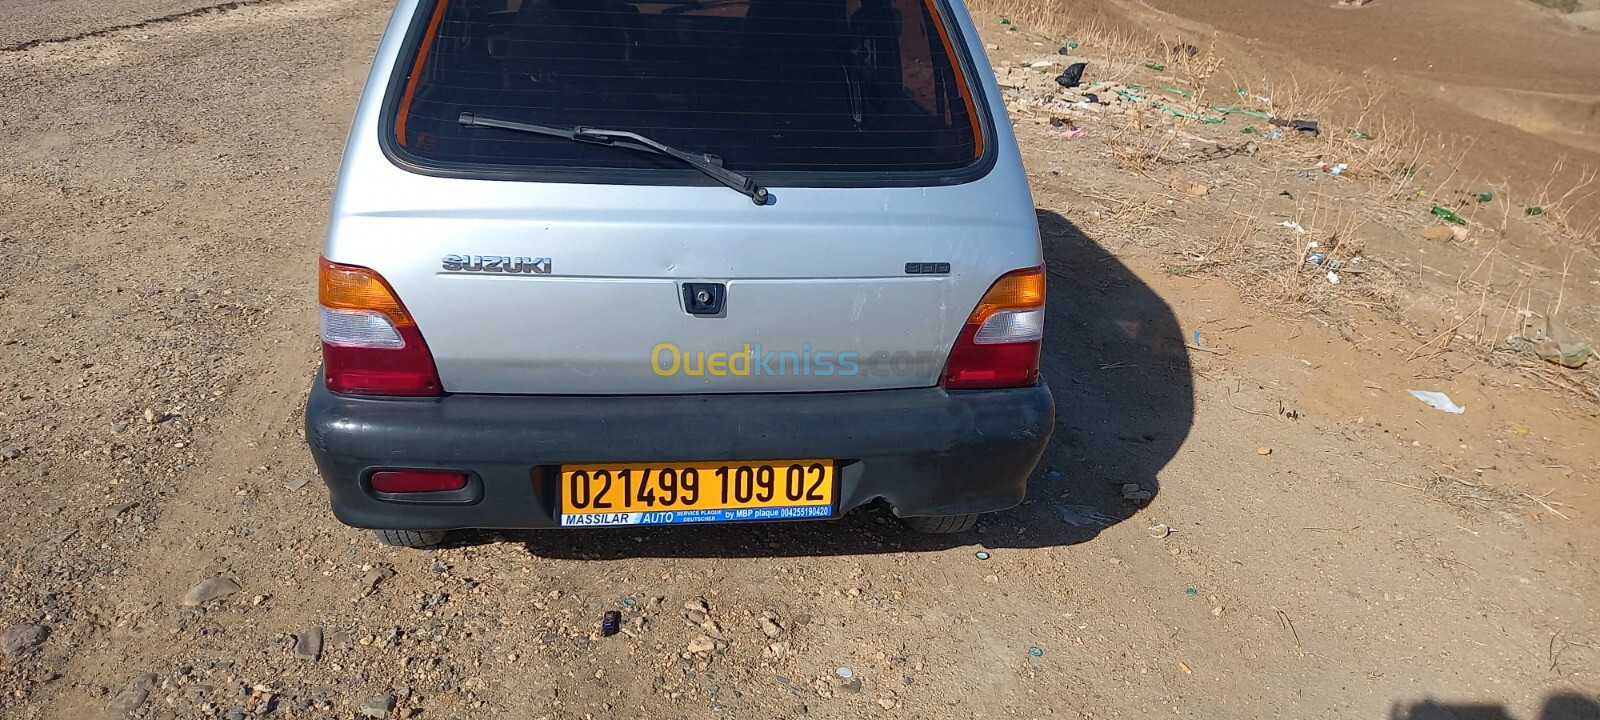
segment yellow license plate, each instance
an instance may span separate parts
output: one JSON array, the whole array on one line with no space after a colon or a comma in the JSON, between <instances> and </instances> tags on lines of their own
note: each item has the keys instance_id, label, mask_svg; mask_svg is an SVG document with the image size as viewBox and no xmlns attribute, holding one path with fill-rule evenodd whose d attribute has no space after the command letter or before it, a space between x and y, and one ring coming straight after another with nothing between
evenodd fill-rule
<instances>
[{"instance_id":1,"label":"yellow license plate","mask_svg":"<svg viewBox=\"0 0 1600 720\"><path fill-rule=\"evenodd\" d=\"M833 460L810 459L709 463L586 464L561 466L561 526L653 525L822 518L832 516L835 499L835 470Z\"/></svg>"}]
</instances>

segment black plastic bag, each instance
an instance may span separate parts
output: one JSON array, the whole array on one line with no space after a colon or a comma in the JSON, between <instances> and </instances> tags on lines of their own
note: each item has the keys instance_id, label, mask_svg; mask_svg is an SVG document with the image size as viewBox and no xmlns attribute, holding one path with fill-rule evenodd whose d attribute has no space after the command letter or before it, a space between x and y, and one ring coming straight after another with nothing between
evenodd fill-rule
<instances>
[{"instance_id":1,"label":"black plastic bag","mask_svg":"<svg viewBox=\"0 0 1600 720\"><path fill-rule=\"evenodd\" d=\"M1068 66L1062 74L1056 78L1056 82L1063 88L1071 88L1078 87L1081 83L1082 76L1086 67L1087 63L1083 62L1079 62Z\"/></svg>"}]
</instances>

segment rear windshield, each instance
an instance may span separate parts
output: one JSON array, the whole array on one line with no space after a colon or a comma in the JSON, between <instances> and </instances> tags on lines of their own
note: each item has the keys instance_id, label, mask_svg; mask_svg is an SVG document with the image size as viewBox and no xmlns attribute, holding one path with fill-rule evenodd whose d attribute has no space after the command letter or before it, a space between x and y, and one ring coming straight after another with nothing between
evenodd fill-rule
<instances>
[{"instance_id":1,"label":"rear windshield","mask_svg":"<svg viewBox=\"0 0 1600 720\"><path fill-rule=\"evenodd\" d=\"M684 151L717 155L727 167L741 171L817 171L835 173L949 171L970 167L984 154L975 101L955 55L955 39L930 0L696 0L637 2L610 0L439 0L422 4L417 26L400 61L405 76L392 91L389 136L407 156L425 165L466 165L556 169L680 169L684 166L654 155L493 128L461 126L462 112L519 122L632 131Z\"/></svg>"}]
</instances>

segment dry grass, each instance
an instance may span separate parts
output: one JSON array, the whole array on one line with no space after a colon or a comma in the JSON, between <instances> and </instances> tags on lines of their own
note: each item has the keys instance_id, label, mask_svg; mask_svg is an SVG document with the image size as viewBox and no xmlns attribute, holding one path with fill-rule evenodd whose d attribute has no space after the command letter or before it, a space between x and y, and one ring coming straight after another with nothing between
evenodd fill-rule
<instances>
[{"instance_id":1,"label":"dry grass","mask_svg":"<svg viewBox=\"0 0 1600 720\"><path fill-rule=\"evenodd\" d=\"M1574 185L1558 191L1555 180L1520 197L1505 182L1462 172L1476 141L1422 131L1414 117L1379 111L1386 89L1381 86L1306 82L1288 70L1277 76L1242 79L1231 74L1213 47L1188 49L1201 41L1136 30L1067 0L975 0L968 5L978 19L1007 17L1018 31L1080 46L1071 55L1090 61L1097 81L1145 85L1148 102L1121 116L1106 115L1098 133L1113 164L1167 189L1175 167L1210 161L1183 148L1213 127L1156 106L1156 102L1200 116L1216 115L1212 107L1237 106L1276 117L1317 119L1321 133L1304 138L1285 128L1283 140L1258 143L1275 172L1319 173L1335 163L1347 164L1334 196L1315 191L1300 199L1291 218L1305 233L1280 226L1285 219L1264 210L1280 186L1244 187L1227 194L1219 233L1196 237L1160 218L1170 203L1188 200L1168 190L1144 198L1104 196L1109 220L1139 242L1169 254L1168 273L1214 275L1234 283L1245 297L1283 315L1320 318L1345 330L1353 307L1401 321L1403 289L1416 289L1416 267L1364 255L1364 234L1379 226L1407 236L1432 221L1429 212L1436 204L1459 213L1473 230L1469 243L1484 243L1485 253L1473 269L1460 275L1449 298L1431 298L1464 319L1415 354L1425 361L1447 350L1468 352L1482 362L1516 369L1584 403L1600 403L1600 380L1595 372L1570 370L1496 348L1538 306L1537 316L1561 310L1576 252L1568 252L1561 273L1514 260L1500 244L1517 223L1538 222L1562 247L1600 249L1600 217L1578 227L1572 210L1600 190L1600 170L1585 168ZM1264 121L1249 121L1259 135L1270 130ZM1479 203L1474 194L1492 191L1493 201ZM1550 177L1566 177L1564 164L1557 164ZM1527 216L1527 207L1541 208L1539 216ZM1225 127L1239 133L1236 116ZM1165 69L1145 68L1154 61Z\"/></svg>"}]
</instances>

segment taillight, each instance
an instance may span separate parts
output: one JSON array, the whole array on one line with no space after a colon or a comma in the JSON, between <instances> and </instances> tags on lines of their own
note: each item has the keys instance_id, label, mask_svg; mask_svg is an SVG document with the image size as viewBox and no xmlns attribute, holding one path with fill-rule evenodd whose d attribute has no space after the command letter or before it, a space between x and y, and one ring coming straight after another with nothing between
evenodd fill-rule
<instances>
[{"instance_id":1,"label":"taillight","mask_svg":"<svg viewBox=\"0 0 1600 720\"><path fill-rule=\"evenodd\" d=\"M362 267L332 263L325 258L320 261L319 294L325 384L333 392L369 395L428 396L441 394L441 385L431 353L411 316L387 282L375 271Z\"/></svg>"},{"instance_id":2,"label":"taillight","mask_svg":"<svg viewBox=\"0 0 1600 720\"><path fill-rule=\"evenodd\" d=\"M386 493L409 493L451 491L465 488L468 479L464 473L446 471L411 470L377 471L371 477L371 484L374 491Z\"/></svg>"},{"instance_id":3,"label":"taillight","mask_svg":"<svg viewBox=\"0 0 1600 720\"><path fill-rule=\"evenodd\" d=\"M1043 266L1013 271L1004 275L991 286L969 317L950 354L941 384L948 389L1004 388L1028 386L1037 382L1044 321L1045 275Z\"/></svg>"}]
</instances>

